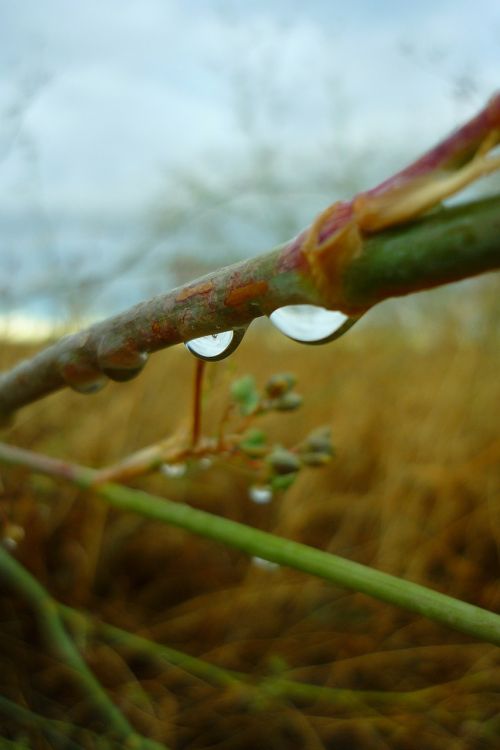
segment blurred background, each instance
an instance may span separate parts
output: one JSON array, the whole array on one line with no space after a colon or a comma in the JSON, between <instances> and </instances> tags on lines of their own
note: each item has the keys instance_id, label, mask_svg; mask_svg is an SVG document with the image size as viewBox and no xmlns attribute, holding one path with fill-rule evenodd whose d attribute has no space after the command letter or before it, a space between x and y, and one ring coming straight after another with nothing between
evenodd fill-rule
<instances>
[{"instance_id":1,"label":"blurred background","mask_svg":"<svg viewBox=\"0 0 500 750\"><path fill-rule=\"evenodd\" d=\"M0 308L2 324L16 335L43 334L54 322L65 324L110 314L214 268L266 250L296 234L326 205L377 183L438 140L483 105L498 85L500 10L497 2L425 2L408 6L391 0L375 3L357 0L348 5L325 2L187 2L159 0L78 4L73 7L51 0L42 4L29 0L21 4L4 3L0 33ZM395 314L411 318L412 303Z\"/></svg>"},{"instance_id":2,"label":"blurred background","mask_svg":"<svg viewBox=\"0 0 500 750\"><path fill-rule=\"evenodd\" d=\"M500 4L495 0L301 2L158 0L71 3L26 1L0 5L0 370L41 348L44 337L107 315L222 265L259 253L293 236L327 205L383 180L478 110L500 84ZM498 649L399 610L145 519L117 512L71 486L1 466L0 529L3 543L59 601L103 621L247 676L255 691L215 683L183 667L139 653L97 633L74 628L75 643L110 695L139 732L175 749L496 750L500 733L500 659ZM214 436L231 413L231 385L250 374L260 390L274 373L293 371L304 400L297 412L267 414L259 425L270 444L293 449L316 427L331 428L335 454L328 466L302 468L291 488L255 501L253 467L223 457L134 480L133 485L332 552L500 612L499 279L491 275L381 304L335 344L304 348L264 326L253 326L234 356L208 366L203 389L203 434ZM66 390L23 409L2 439L26 448L98 468L184 429L192 412L194 361L182 346L156 354L136 381L110 385L90 399ZM103 725L40 634L31 609L14 592L0 588L0 694L42 717L59 721L60 747L110 748ZM0 706L0 744L42 750L55 747L38 721L21 721ZM306 697L283 695L272 681L284 678L313 686ZM315 697L314 686L345 690L330 700ZM492 176L475 191L498 192L499 179Z\"/></svg>"}]
</instances>

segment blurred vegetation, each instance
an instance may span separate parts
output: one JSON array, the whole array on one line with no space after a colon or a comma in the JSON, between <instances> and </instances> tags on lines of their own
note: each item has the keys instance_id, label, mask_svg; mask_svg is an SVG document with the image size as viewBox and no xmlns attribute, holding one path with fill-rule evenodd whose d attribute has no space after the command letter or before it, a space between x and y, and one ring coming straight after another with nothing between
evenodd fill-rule
<instances>
[{"instance_id":1,"label":"blurred vegetation","mask_svg":"<svg viewBox=\"0 0 500 750\"><path fill-rule=\"evenodd\" d=\"M92 616L226 668L251 675L258 682L271 675L333 688L410 692L414 698L406 706L395 698L375 707L364 698L332 702L262 690L250 697L236 685L217 686L185 669L134 651L95 634L75 631L81 653L136 729L174 748L423 748L496 748L500 729L500 664L498 650L358 594L348 593L291 571L266 565L203 539L113 511L79 491L19 470L1 470L3 530L19 558L59 602L90 612ZM228 403L231 383L250 372L261 388L274 372L293 371L305 401L300 411L262 417L262 426L271 439L284 444L298 442L319 423L331 426L336 455L323 469L303 467L293 485L265 505L251 502L248 473L221 460L174 478L158 474L135 483L157 493L325 549L424 584L495 611L500 611L499 560L500 445L497 408L500 395L498 334L493 293L483 296L483 324L467 334L453 317L428 336L410 337L405 327L381 328L360 325L334 345L307 348L292 344L263 326L256 326L235 355L225 362L208 366L203 424L214 431ZM194 364L181 347L154 356L137 382L109 387L90 400L66 391L25 409L6 438L15 444L94 466L103 466L176 430L189 416ZM44 651L30 610L8 593L0 598L0 678L3 695L34 712L99 731L99 725L88 703L73 688L64 667ZM44 750L53 746L40 731L4 714L1 735ZM19 359L24 352L13 345L2 347L2 368ZM95 739L82 733L76 738L81 747L96 748ZM431 308L436 292L422 294Z\"/></svg>"}]
</instances>

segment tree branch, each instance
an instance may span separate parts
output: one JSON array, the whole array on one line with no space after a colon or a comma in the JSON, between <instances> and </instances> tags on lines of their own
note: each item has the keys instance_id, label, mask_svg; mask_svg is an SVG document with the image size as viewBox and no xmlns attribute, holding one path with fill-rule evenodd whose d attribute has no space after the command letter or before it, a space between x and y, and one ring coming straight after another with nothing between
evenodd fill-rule
<instances>
[{"instance_id":1,"label":"tree branch","mask_svg":"<svg viewBox=\"0 0 500 750\"><path fill-rule=\"evenodd\" d=\"M482 176L500 168L500 156L487 154L500 142L500 94L495 95L477 115L419 159L377 187L329 207L309 227L292 240L266 254L230 266L150 300L62 340L0 377L0 418L6 419L17 409L68 385L87 394L97 389L107 378L122 381L138 375L151 352L199 337L247 325L256 317L267 315L279 307L294 304L312 304L358 316L385 298L406 294L500 268L500 196L421 217L449 196Z\"/></svg>"},{"instance_id":2,"label":"tree branch","mask_svg":"<svg viewBox=\"0 0 500 750\"><path fill-rule=\"evenodd\" d=\"M35 472L68 480L84 489L91 489L113 507L138 514L150 519L178 527L237 549L248 554L322 578L340 587L364 593L379 600L413 612L480 640L500 645L500 615L488 611L417 584L300 543L294 542L200 510L137 490L110 483L95 485L98 474L91 469L66 463L0 442L0 463L27 467Z\"/></svg>"}]
</instances>

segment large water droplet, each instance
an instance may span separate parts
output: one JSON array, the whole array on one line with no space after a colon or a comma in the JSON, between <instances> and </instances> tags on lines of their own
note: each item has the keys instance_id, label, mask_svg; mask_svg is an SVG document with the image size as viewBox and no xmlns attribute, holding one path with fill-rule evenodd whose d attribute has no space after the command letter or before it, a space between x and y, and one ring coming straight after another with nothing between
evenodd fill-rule
<instances>
[{"instance_id":1,"label":"large water droplet","mask_svg":"<svg viewBox=\"0 0 500 750\"><path fill-rule=\"evenodd\" d=\"M332 311L315 305L289 305L278 309L271 313L269 317L274 326L288 337L301 343L310 344L317 344L326 343L339 337L352 327L359 318L349 316L339 311Z\"/></svg>"},{"instance_id":2,"label":"large water droplet","mask_svg":"<svg viewBox=\"0 0 500 750\"><path fill-rule=\"evenodd\" d=\"M250 500L257 504L266 504L270 502L273 497L273 493L272 488L268 485L253 485L249 488L248 493Z\"/></svg>"},{"instance_id":3,"label":"large water droplet","mask_svg":"<svg viewBox=\"0 0 500 750\"><path fill-rule=\"evenodd\" d=\"M239 328L234 330L230 330L193 339L185 343L186 348L195 356L206 361L215 361L220 360L228 356L235 350L241 341L245 332L245 328Z\"/></svg>"}]
</instances>

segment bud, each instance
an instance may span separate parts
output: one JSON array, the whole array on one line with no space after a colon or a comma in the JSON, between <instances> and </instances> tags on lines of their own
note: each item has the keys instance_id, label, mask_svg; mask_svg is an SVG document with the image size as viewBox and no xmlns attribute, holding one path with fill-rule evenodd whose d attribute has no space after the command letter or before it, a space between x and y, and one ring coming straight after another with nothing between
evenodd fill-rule
<instances>
[{"instance_id":1,"label":"bud","mask_svg":"<svg viewBox=\"0 0 500 750\"><path fill-rule=\"evenodd\" d=\"M283 395L274 402L274 408L279 411L290 411L295 410L301 406L303 402L303 398L299 394L292 392L288 392Z\"/></svg>"},{"instance_id":2,"label":"bud","mask_svg":"<svg viewBox=\"0 0 500 750\"><path fill-rule=\"evenodd\" d=\"M302 464L311 467L320 467L324 466L330 462L332 458L332 455L328 453L314 452L306 452L301 454L301 458Z\"/></svg>"},{"instance_id":3,"label":"bud","mask_svg":"<svg viewBox=\"0 0 500 750\"><path fill-rule=\"evenodd\" d=\"M299 458L294 453L282 448L276 448L268 455L266 460L276 474L281 475L286 475L297 472L300 468L301 464Z\"/></svg>"},{"instance_id":4,"label":"bud","mask_svg":"<svg viewBox=\"0 0 500 750\"><path fill-rule=\"evenodd\" d=\"M329 426L323 426L311 432L304 442L303 449L305 453L310 452L330 455L330 457L334 455L334 450L332 442L331 429Z\"/></svg>"},{"instance_id":5,"label":"bud","mask_svg":"<svg viewBox=\"0 0 500 750\"><path fill-rule=\"evenodd\" d=\"M290 373L280 373L272 376L266 383L265 388L267 395L271 398L277 398L290 391L296 385L296 379L294 375Z\"/></svg>"}]
</instances>

